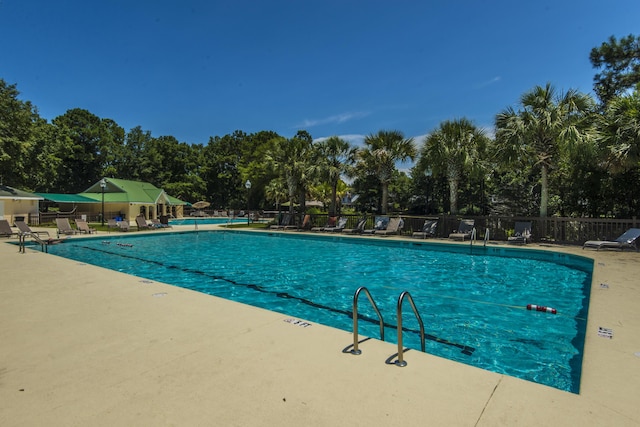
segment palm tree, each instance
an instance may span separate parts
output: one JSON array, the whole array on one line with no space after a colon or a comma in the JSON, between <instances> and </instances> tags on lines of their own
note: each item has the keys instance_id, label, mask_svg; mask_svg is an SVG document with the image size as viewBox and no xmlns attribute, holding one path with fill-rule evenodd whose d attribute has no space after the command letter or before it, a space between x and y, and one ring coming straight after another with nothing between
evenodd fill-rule
<instances>
[{"instance_id":1,"label":"palm tree","mask_svg":"<svg viewBox=\"0 0 640 427\"><path fill-rule=\"evenodd\" d=\"M566 150L572 149L588 141L590 137L589 128L594 104L592 98L571 89L562 95L557 95L554 87L547 83L545 87L537 86L520 98L522 109L516 112L511 106L496 116L496 157L509 164L521 166L531 163L540 169L541 194L540 199L540 217L547 217L549 193L548 178L549 173L557 164L562 153Z\"/></svg>"},{"instance_id":2,"label":"palm tree","mask_svg":"<svg viewBox=\"0 0 640 427\"><path fill-rule=\"evenodd\" d=\"M427 136L422 151L420 161L424 170L430 170L437 175L445 175L449 184L450 204L450 214L457 214L458 187L464 173L479 168L483 152L488 140L483 131L477 128L466 118L456 120L442 122L437 130Z\"/></svg>"},{"instance_id":3,"label":"palm tree","mask_svg":"<svg viewBox=\"0 0 640 427\"><path fill-rule=\"evenodd\" d=\"M272 149L268 151L265 159L284 181L288 189L289 203L289 210L292 215L293 213L296 195L300 196L301 208L304 209L304 196L311 176L313 171L312 147L312 143L309 139L296 136L290 139L278 138L273 141Z\"/></svg>"},{"instance_id":4,"label":"palm tree","mask_svg":"<svg viewBox=\"0 0 640 427\"><path fill-rule=\"evenodd\" d=\"M283 180L279 178L275 178L266 185L265 190L265 195L268 200L273 200L275 203L276 210L279 210L280 201L286 199L287 195L287 190Z\"/></svg>"},{"instance_id":5,"label":"palm tree","mask_svg":"<svg viewBox=\"0 0 640 427\"><path fill-rule=\"evenodd\" d=\"M333 136L319 143L316 147L318 151L319 168L319 172L323 179L327 180L332 190L329 213L333 217L337 211L337 192L338 184L342 175L346 173L351 165L355 163L357 152L357 148L353 147L346 141L336 136Z\"/></svg>"},{"instance_id":6,"label":"palm tree","mask_svg":"<svg viewBox=\"0 0 640 427\"><path fill-rule=\"evenodd\" d=\"M360 171L367 175L373 175L379 180L382 190L381 211L382 215L387 213L389 186L394 176L396 169L396 162L401 161L405 161L409 159L414 160L417 150L414 143L413 138L405 139L403 134L399 131L385 131L381 130L376 134L371 134L365 137L364 142L366 147L359 152L360 165L356 165Z\"/></svg>"},{"instance_id":7,"label":"palm tree","mask_svg":"<svg viewBox=\"0 0 640 427\"><path fill-rule=\"evenodd\" d=\"M610 161L613 168L617 170L624 170L628 168L637 167L640 161L640 91L637 90L630 95L613 98L602 115L598 115L598 138L609 153Z\"/></svg>"}]
</instances>

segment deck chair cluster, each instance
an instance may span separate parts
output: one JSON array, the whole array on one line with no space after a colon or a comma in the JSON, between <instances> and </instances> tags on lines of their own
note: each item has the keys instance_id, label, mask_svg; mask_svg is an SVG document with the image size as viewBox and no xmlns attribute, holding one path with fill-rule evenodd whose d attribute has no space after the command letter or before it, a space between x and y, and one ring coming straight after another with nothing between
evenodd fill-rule
<instances>
[{"instance_id":1,"label":"deck chair cluster","mask_svg":"<svg viewBox=\"0 0 640 427\"><path fill-rule=\"evenodd\" d=\"M326 225L318 227L312 227L310 231L317 232L332 232L337 233L342 232L345 228L348 221L347 217L329 217Z\"/></svg>"},{"instance_id":2,"label":"deck chair cluster","mask_svg":"<svg viewBox=\"0 0 640 427\"><path fill-rule=\"evenodd\" d=\"M130 226L128 221L125 221L113 219L109 219L107 222L107 228L109 232L113 229L125 232L130 231Z\"/></svg>"},{"instance_id":3,"label":"deck chair cluster","mask_svg":"<svg viewBox=\"0 0 640 427\"><path fill-rule=\"evenodd\" d=\"M367 235L376 235L383 236L396 235L401 234L402 230L404 227L404 221L401 217L397 217L391 218L388 216L376 216L374 219L373 229L364 229L362 234Z\"/></svg>"}]
</instances>

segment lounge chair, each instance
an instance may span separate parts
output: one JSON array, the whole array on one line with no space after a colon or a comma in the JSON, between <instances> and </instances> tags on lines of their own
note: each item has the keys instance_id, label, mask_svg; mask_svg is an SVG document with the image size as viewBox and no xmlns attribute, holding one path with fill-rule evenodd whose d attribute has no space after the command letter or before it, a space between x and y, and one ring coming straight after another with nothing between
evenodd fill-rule
<instances>
[{"instance_id":1,"label":"lounge chair","mask_svg":"<svg viewBox=\"0 0 640 427\"><path fill-rule=\"evenodd\" d=\"M340 217L337 221L333 227L326 227L322 230L328 232L341 232L343 231L345 227L347 222L347 218L345 217Z\"/></svg>"},{"instance_id":2,"label":"lounge chair","mask_svg":"<svg viewBox=\"0 0 640 427\"><path fill-rule=\"evenodd\" d=\"M118 221L114 219L109 219L107 222L107 229L109 230L113 228L114 229L119 229Z\"/></svg>"},{"instance_id":3,"label":"lounge chair","mask_svg":"<svg viewBox=\"0 0 640 427\"><path fill-rule=\"evenodd\" d=\"M399 234L404 226L404 222L401 217L396 217L390 219L387 226L384 230L375 230L374 233L376 235L380 235L384 236L388 235Z\"/></svg>"},{"instance_id":4,"label":"lounge chair","mask_svg":"<svg viewBox=\"0 0 640 427\"><path fill-rule=\"evenodd\" d=\"M92 234L96 232L96 229L89 227L88 223L83 220L77 219L75 220L76 226L77 228L80 233L88 234Z\"/></svg>"},{"instance_id":5,"label":"lounge chair","mask_svg":"<svg viewBox=\"0 0 640 427\"><path fill-rule=\"evenodd\" d=\"M286 226L285 229L294 229L298 231L305 231L310 229L311 227L311 215L308 214L304 216L302 223L298 226Z\"/></svg>"},{"instance_id":6,"label":"lounge chair","mask_svg":"<svg viewBox=\"0 0 640 427\"><path fill-rule=\"evenodd\" d=\"M23 221L15 221L16 228L17 227L18 227L20 234L31 235L35 235L35 236L40 238L41 233L42 234L46 234L47 237L50 238L50 235L48 231L34 231Z\"/></svg>"},{"instance_id":7,"label":"lounge chair","mask_svg":"<svg viewBox=\"0 0 640 427\"><path fill-rule=\"evenodd\" d=\"M412 238L420 238L425 239L429 237L436 237L436 231L439 220L427 219L424 223L421 231L412 233Z\"/></svg>"},{"instance_id":8,"label":"lounge chair","mask_svg":"<svg viewBox=\"0 0 640 427\"><path fill-rule=\"evenodd\" d=\"M613 241L602 240L595 240L587 241L583 244L583 248L595 248L597 251L603 248L610 249L618 249L623 250L626 248L632 248L638 251L637 241L640 237L640 229L636 228L631 228Z\"/></svg>"},{"instance_id":9,"label":"lounge chair","mask_svg":"<svg viewBox=\"0 0 640 427\"><path fill-rule=\"evenodd\" d=\"M273 229L284 229L285 227L290 225L291 219L291 215L287 213L287 214L282 215L282 216L279 223L272 225L268 228Z\"/></svg>"},{"instance_id":10,"label":"lounge chair","mask_svg":"<svg viewBox=\"0 0 640 427\"><path fill-rule=\"evenodd\" d=\"M117 228L121 231L127 232L130 231L130 225L128 220L124 220L122 221L116 221L117 224Z\"/></svg>"},{"instance_id":11,"label":"lounge chair","mask_svg":"<svg viewBox=\"0 0 640 427\"><path fill-rule=\"evenodd\" d=\"M530 241L531 237L532 222L529 221L525 222L516 222L514 229L514 235L509 237L508 238L508 243L517 244L526 244Z\"/></svg>"},{"instance_id":12,"label":"lounge chair","mask_svg":"<svg viewBox=\"0 0 640 427\"><path fill-rule=\"evenodd\" d=\"M363 230L363 234L371 235L380 230L384 230L386 229L388 225L390 220L388 216L376 216L374 222L374 228L372 229L367 229Z\"/></svg>"},{"instance_id":13,"label":"lounge chair","mask_svg":"<svg viewBox=\"0 0 640 427\"><path fill-rule=\"evenodd\" d=\"M449 239L461 240L463 241L467 238L471 239L475 224L475 220L471 219L463 219L460 223L457 230L455 230L449 235Z\"/></svg>"},{"instance_id":14,"label":"lounge chair","mask_svg":"<svg viewBox=\"0 0 640 427\"><path fill-rule=\"evenodd\" d=\"M56 218L55 220L57 227L57 231L58 237L60 234L71 235L76 234L79 232L77 230L72 228L68 218Z\"/></svg>"},{"instance_id":15,"label":"lounge chair","mask_svg":"<svg viewBox=\"0 0 640 427\"><path fill-rule=\"evenodd\" d=\"M169 222L169 216L167 215L161 215L159 218L160 223L163 228L172 228L172 227Z\"/></svg>"},{"instance_id":16,"label":"lounge chair","mask_svg":"<svg viewBox=\"0 0 640 427\"><path fill-rule=\"evenodd\" d=\"M326 231L325 229L335 227L335 226L337 222L337 217L329 217L326 225L324 226L317 227L313 227L312 226L311 231L315 232Z\"/></svg>"},{"instance_id":17,"label":"lounge chair","mask_svg":"<svg viewBox=\"0 0 640 427\"><path fill-rule=\"evenodd\" d=\"M298 230L298 231L302 231L309 230L311 227L311 215L305 215L303 222L301 226Z\"/></svg>"},{"instance_id":18,"label":"lounge chair","mask_svg":"<svg viewBox=\"0 0 640 427\"><path fill-rule=\"evenodd\" d=\"M5 219L0 219L0 236L3 237L11 237L15 235L16 237L20 234L18 231L14 231L11 227L9 222Z\"/></svg>"},{"instance_id":19,"label":"lounge chair","mask_svg":"<svg viewBox=\"0 0 640 427\"><path fill-rule=\"evenodd\" d=\"M359 234L363 233L366 225L367 219L366 215L365 217L361 218L356 225L356 227L352 229L347 229L345 228L342 232L346 234Z\"/></svg>"},{"instance_id":20,"label":"lounge chair","mask_svg":"<svg viewBox=\"0 0 640 427\"><path fill-rule=\"evenodd\" d=\"M149 229L153 228L147 223L145 218L141 215L140 215L136 217L136 224L138 228L138 230Z\"/></svg>"}]
</instances>

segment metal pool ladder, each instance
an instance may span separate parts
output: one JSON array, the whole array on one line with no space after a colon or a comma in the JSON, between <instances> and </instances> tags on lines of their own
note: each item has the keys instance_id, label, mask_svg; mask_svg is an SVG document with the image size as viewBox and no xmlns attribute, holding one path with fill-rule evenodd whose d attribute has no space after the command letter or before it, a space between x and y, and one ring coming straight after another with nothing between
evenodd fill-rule
<instances>
[{"instance_id":1,"label":"metal pool ladder","mask_svg":"<svg viewBox=\"0 0 640 427\"><path fill-rule=\"evenodd\" d=\"M397 318L398 352L398 358L395 363L398 367L404 367L408 364L403 358L403 345L402 322L402 304L405 297L408 297L414 313L419 323L420 328L421 348L422 352L425 352L425 334L423 322L419 314L412 297L411 296L408 291L403 291L398 298L397 309Z\"/></svg>"},{"instance_id":2,"label":"metal pool ladder","mask_svg":"<svg viewBox=\"0 0 640 427\"><path fill-rule=\"evenodd\" d=\"M370 293L366 287L359 287L356 291L353 298L353 330L354 342L352 350L349 352L352 354L357 355L361 354L361 350L358 349L358 310L357 308L359 295L363 292L365 293L376 313L379 319L380 330L381 340L384 341L384 324L382 316ZM424 349L424 343L423 346Z\"/></svg>"}]
</instances>

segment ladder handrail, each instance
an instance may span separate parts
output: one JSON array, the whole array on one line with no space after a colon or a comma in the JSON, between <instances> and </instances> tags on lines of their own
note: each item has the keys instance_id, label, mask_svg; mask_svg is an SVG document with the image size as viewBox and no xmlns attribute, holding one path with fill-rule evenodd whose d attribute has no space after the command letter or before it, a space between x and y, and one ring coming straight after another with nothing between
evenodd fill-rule
<instances>
[{"instance_id":1,"label":"ladder handrail","mask_svg":"<svg viewBox=\"0 0 640 427\"><path fill-rule=\"evenodd\" d=\"M357 309L358 299L361 292L365 293L376 313L379 319L381 340L384 341L384 322L381 314L370 293L367 288L363 286L358 288L354 294L353 301L353 329L354 341L353 348L350 352L355 355L361 354L361 350L358 349L358 311Z\"/></svg>"},{"instance_id":2,"label":"ladder handrail","mask_svg":"<svg viewBox=\"0 0 640 427\"><path fill-rule=\"evenodd\" d=\"M412 298L408 291L403 291L398 298L397 309L397 324L398 346L398 360L394 363L398 366L403 367L407 365L407 362L403 360L403 346L402 323L402 304L405 297L408 297L415 315L419 323L420 328L421 348L422 352L425 352L425 338L424 325Z\"/></svg>"},{"instance_id":3,"label":"ladder handrail","mask_svg":"<svg viewBox=\"0 0 640 427\"><path fill-rule=\"evenodd\" d=\"M485 233L484 240L484 244L485 248L489 239L489 234L490 232L488 227L487 227Z\"/></svg>"}]
</instances>

